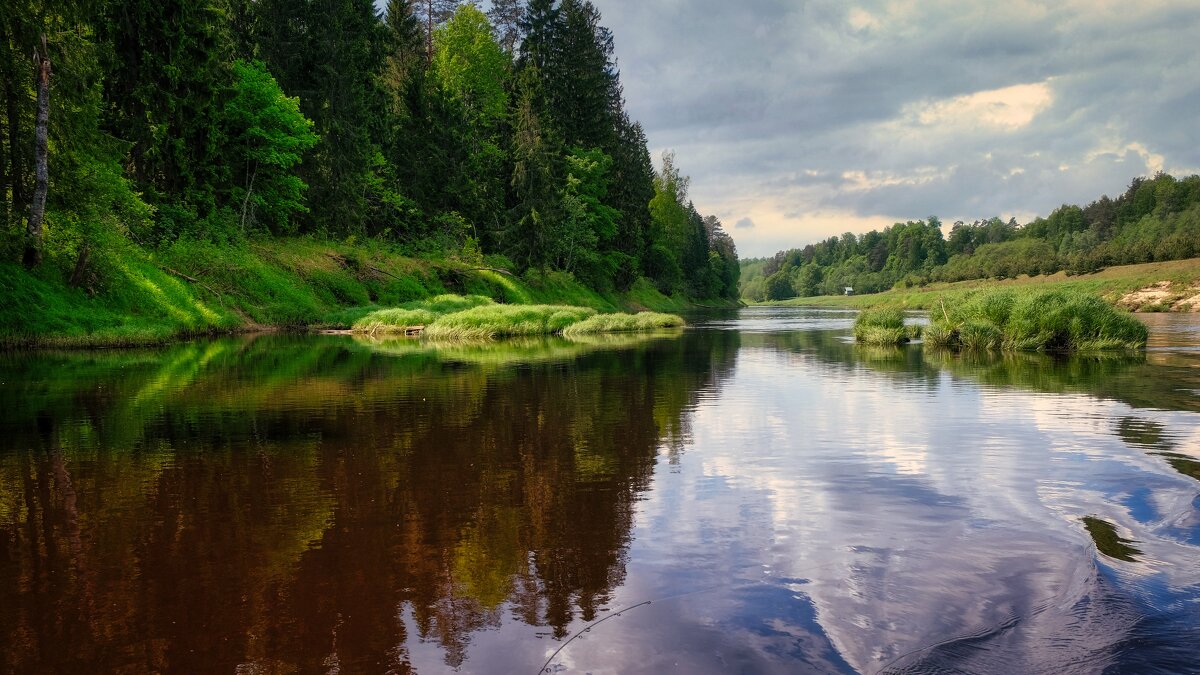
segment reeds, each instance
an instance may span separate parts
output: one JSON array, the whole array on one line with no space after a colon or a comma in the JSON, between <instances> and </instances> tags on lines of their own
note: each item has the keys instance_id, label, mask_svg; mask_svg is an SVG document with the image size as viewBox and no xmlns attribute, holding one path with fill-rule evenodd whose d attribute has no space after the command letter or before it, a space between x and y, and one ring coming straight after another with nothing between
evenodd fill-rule
<instances>
[{"instance_id":1,"label":"reeds","mask_svg":"<svg viewBox=\"0 0 1200 675\"><path fill-rule=\"evenodd\" d=\"M1140 348L1145 346L1148 334L1146 326L1127 313L1114 308L1095 296L1079 292L1050 290L1018 293L1010 291L985 291L969 296L954 308L941 305L930 312L930 326L925 333L926 344L954 349L1025 351L1084 351Z\"/></svg>"}]
</instances>

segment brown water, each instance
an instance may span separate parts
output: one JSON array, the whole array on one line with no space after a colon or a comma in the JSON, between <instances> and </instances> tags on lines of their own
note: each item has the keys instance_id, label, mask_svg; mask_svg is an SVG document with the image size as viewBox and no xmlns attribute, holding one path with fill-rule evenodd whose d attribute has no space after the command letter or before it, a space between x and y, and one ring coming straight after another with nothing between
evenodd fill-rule
<instances>
[{"instance_id":1,"label":"brown water","mask_svg":"<svg viewBox=\"0 0 1200 675\"><path fill-rule=\"evenodd\" d=\"M418 342L272 336L191 343L155 351L19 354L0 357L0 667L3 672L285 672L644 673L808 672L1200 672L1200 321L1181 315L1151 316L1152 342L1146 354L1093 357L951 356L922 349L865 349L848 342L851 312L751 308L734 315L699 317L679 335L430 348Z\"/></svg>"}]
</instances>

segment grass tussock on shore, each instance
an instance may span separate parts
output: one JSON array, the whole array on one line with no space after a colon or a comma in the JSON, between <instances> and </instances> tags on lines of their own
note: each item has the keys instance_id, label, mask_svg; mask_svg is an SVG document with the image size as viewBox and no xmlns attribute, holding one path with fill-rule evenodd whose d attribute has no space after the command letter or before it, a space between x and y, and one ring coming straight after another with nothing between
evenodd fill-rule
<instances>
[{"instance_id":1,"label":"grass tussock on shore","mask_svg":"<svg viewBox=\"0 0 1200 675\"><path fill-rule=\"evenodd\" d=\"M641 332L671 328L676 328L684 326L684 321L681 317L674 315L650 312L643 312L635 314L598 314L571 325L563 330L563 334L567 337L600 333Z\"/></svg>"},{"instance_id":2,"label":"grass tussock on shore","mask_svg":"<svg viewBox=\"0 0 1200 675\"><path fill-rule=\"evenodd\" d=\"M559 334L570 325L584 320L596 314L596 310L589 308L558 305L485 305L439 317L425 328L423 335L431 339L450 340L477 340L503 337L548 335Z\"/></svg>"},{"instance_id":3,"label":"grass tussock on shore","mask_svg":"<svg viewBox=\"0 0 1200 675\"><path fill-rule=\"evenodd\" d=\"M376 310L353 322L351 328L354 333L402 333L413 327L425 326L432 323L442 316L482 306L495 304L491 298L477 295L461 296L450 294L443 294L427 300L409 302L398 307Z\"/></svg>"},{"instance_id":4,"label":"grass tussock on shore","mask_svg":"<svg viewBox=\"0 0 1200 675\"><path fill-rule=\"evenodd\" d=\"M885 307L863 310L858 316L854 325L854 334L857 342L872 345L897 345L907 343L911 337L919 336L919 328L915 331L910 330L917 327L905 327L903 312L897 308Z\"/></svg>"},{"instance_id":5,"label":"grass tussock on shore","mask_svg":"<svg viewBox=\"0 0 1200 675\"><path fill-rule=\"evenodd\" d=\"M1146 326L1130 315L1113 307L1100 298L1086 293L1055 290L1029 291L993 290L970 295L958 303L949 306L944 302L930 312L930 325L925 331L925 341L932 346L971 350L1039 351L1086 351L1116 349L1137 349L1145 346L1148 334Z\"/></svg>"}]
</instances>

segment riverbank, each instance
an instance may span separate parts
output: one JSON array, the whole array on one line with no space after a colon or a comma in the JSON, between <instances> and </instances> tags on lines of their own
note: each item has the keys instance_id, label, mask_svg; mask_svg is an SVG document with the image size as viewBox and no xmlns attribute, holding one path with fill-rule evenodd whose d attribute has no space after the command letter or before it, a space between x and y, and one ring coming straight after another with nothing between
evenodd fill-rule
<instances>
[{"instance_id":1,"label":"riverbank","mask_svg":"<svg viewBox=\"0 0 1200 675\"><path fill-rule=\"evenodd\" d=\"M1200 259L1187 259L1107 268L1094 274L1069 276L1064 273L1031 277L1023 275L1014 279L994 280L977 280L949 283L937 283L922 287L895 289L876 294L851 296L823 296L799 298L777 302L758 303L763 305L865 308L893 306L909 309L929 309L976 290L997 288L1077 291L1099 296L1112 305L1139 312L1178 311L1200 311Z\"/></svg>"},{"instance_id":2,"label":"riverbank","mask_svg":"<svg viewBox=\"0 0 1200 675\"><path fill-rule=\"evenodd\" d=\"M159 344L189 337L275 329L347 328L370 312L448 293L486 296L500 303L568 305L606 312L646 310L676 312L707 305L679 295L664 296L648 280L637 280L628 291L601 293L580 284L570 274L532 272L518 276L498 266L495 261L408 257L380 244L328 241L309 238L293 238L219 246L209 243L183 241L152 253L131 245L93 258L91 273L71 287L66 274L47 265L31 273L16 264L0 264L0 347L109 347Z\"/></svg>"}]
</instances>

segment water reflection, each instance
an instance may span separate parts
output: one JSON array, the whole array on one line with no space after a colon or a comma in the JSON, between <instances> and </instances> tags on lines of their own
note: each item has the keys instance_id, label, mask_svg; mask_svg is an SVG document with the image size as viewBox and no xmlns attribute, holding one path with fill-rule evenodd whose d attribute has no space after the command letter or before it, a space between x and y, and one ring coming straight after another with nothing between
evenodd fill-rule
<instances>
[{"instance_id":1,"label":"water reflection","mask_svg":"<svg viewBox=\"0 0 1200 675\"><path fill-rule=\"evenodd\" d=\"M559 637L573 619L590 620L623 578L634 500L649 485L658 442L681 431L682 410L718 375L736 347L737 335L724 334L684 351L677 340L644 341L634 354L592 345L511 345L486 352L459 347L450 355L377 344L273 337L187 345L162 353L22 355L3 364L6 450L0 458L0 635L8 669L155 670L317 670L337 665L354 670L409 669L409 642L437 642L446 666L462 665L473 633L499 625L510 613Z\"/></svg>"},{"instance_id":2,"label":"water reflection","mask_svg":"<svg viewBox=\"0 0 1200 675\"><path fill-rule=\"evenodd\" d=\"M522 341L491 346L281 336L195 343L160 352L24 354L0 364L0 653L5 671L534 672L545 662L553 672L1185 672L1198 670L1200 419L1199 332L1171 329L1147 356L950 355L912 345L897 349L863 348L849 340L851 313L757 309L693 320L694 328L662 336Z\"/></svg>"}]
</instances>

